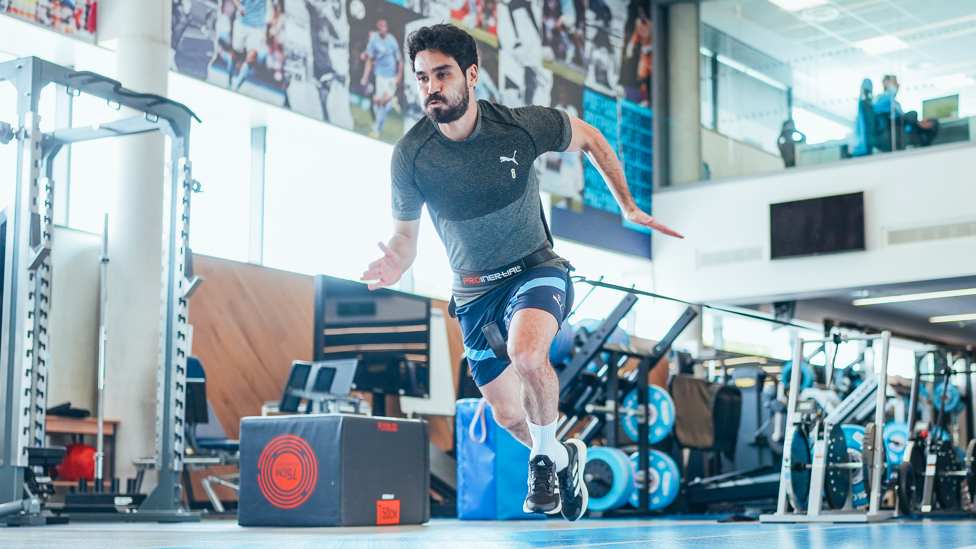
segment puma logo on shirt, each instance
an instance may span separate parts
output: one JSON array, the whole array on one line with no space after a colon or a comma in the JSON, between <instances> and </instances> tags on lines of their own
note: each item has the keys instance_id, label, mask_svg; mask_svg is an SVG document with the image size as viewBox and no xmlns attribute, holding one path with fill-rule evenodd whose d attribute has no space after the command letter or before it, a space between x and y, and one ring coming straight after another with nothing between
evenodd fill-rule
<instances>
[{"instance_id":1,"label":"puma logo on shirt","mask_svg":"<svg viewBox=\"0 0 976 549\"><path fill-rule=\"evenodd\" d=\"M514 151L512 157L508 157L502 156L500 158L500 162L511 162L515 164L515 165L519 165L515 158L517 151L518 150Z\"/></svg>"}]
</instances>

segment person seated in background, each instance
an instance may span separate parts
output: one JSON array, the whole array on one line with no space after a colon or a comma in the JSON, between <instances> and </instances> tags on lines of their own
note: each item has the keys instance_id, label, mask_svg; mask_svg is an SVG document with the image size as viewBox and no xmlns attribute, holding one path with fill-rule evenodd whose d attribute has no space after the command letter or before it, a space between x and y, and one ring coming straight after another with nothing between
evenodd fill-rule
<instances>
[{"instance_id":1,"label":"person seated in background","mask_svg":"<svg viewBox=\"0 0 976 549\"><path fill-rule=\"evenodd\" d=\"M930 118L919 120L917 111L904 112L900 104L895 100L899 87L897 77L893 75L886 75L883 80L885 91L874 97L872 104L874 113L884 120L884 130L879 136L878 149L887 152L893 150L903 149L909 144L918 147L929 146L938 131L938 121ZM896 139L892 145L892 137ZM892 126L895 128L893 133Z\"/></svg>"},{"instance_id":2,"label":"person seated in background","mask_svg":"<svg viewBox=\"0 0 976 549\"><path fill-rule=\"evenodd\" d=\"M874 111L873 106L873 84L870 79L865 78L862 83L859 101L855 132L855 145L852 153L852 157L864 156L873 154L873 149L879 146L879 136L884 130L884 123Z\"/></svg>"}]
</instances>

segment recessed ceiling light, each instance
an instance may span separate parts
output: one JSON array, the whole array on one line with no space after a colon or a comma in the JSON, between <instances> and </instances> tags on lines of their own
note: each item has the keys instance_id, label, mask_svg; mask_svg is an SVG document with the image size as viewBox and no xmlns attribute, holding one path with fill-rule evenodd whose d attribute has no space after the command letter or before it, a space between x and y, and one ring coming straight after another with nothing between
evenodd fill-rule
<instances>
[{"instance_id":1,"label":"recessed ceiling light","mask_svg":"<svg viewBox=\"0 0 976 549\"><path fill-rule=\"evenodd\" d=\"M873 298L859 299L853 301L853 305L858 306L884 304L914 301L976 295L976 288L971 288L967 289L962 289L946 291L910 294L895 296Z\"/></svg>"},{"instance_id":2,"label":"recessed ceiling light","mask_svg":"<svg viewBox=\"0 0 976 549\"><path fill-rule=\"evenodd\" d=\"M937 323L960 322L976 320L976 313L972 313L970 314L963 314L955 315L939 316L929 318L930 323Z\"/></svg>"},{"instance_id":3,"label":"recessed ceiling light","mask_svg":"<svg viewBox=\"0 0 976 549\"><path fill-rule=\"evenodd\" d=\"M768 0L772 3L788 11L793 12L802 11L811 8L828 4L830 0Z\"/></svg>"},{"instance_id":4,"label":"recessed ceiling light","mask_svg":"<svg viewBox=\"0 0 976 549\"><path fill-rule=\"evenodd\" d=\"M832 6L822 6L807 9L801 14L801 18L806 21L819 23L831 21L835 19L840 15L840 11L836 8Z\"/></svg>"},{"instance_id":5,"label":"recessed ceiling light","mask_svg":"<svg viewBox=\"0 0 976 549\"><path fill-rule=\"evenodd\" d=\"M879 55L907 49L909 47L907 43L899 38L889 35L885 35L873 38L856 42L855 45L870 55Z\"/></svg>"},{"instance_id":6,"label":"recessed ceiling light","mask_svg":"<svg viewBox=\"0 0 976 549\"><path fill-rule=\"evenodd\" d=\"M966 87L976 84L976 79L963 73L954 74L942 76L930 79L929 82L938 89L954 89Z\"/></svg>"}]
</instances>

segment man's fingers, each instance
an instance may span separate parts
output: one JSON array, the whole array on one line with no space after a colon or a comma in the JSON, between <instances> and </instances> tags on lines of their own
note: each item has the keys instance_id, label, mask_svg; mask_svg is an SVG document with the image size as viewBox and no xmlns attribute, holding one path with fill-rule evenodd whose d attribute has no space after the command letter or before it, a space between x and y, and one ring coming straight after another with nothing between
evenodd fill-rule
<instances>
[{"instance_id":1,"label":"man's fingers","mask_svg":"<svg viewBox=\"0 0 976 549\"><path fill-rule=\"evenodd\" d=\"M654 221L652 217L647 225L651 228L655 229L664 234L675 237L683 239L684 237L680 234L661 224Z\"/></svg>"}]
</instances>

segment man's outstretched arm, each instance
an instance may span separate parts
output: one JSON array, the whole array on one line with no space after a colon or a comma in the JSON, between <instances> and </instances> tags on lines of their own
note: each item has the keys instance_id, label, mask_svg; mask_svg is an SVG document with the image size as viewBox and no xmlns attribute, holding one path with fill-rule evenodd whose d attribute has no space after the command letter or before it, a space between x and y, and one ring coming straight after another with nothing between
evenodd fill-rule
<instances>
[{"instance_id":1,"label":"man's outstretched arm","mask_svg":"<svg viewBox=\"0 0 976 549\"><path fill-rule=\"evenodd\" d=\"M596 128L574 116L569 115L572 127L572 140L566 152L582 151L589 159L602 175L627 221L656 230L668 235L683 238L683 236L654 220L654 218L637 207L629 190L623 168L615 152L604 137Z\"/></svg>"},{"instance_id":2,"label":"man's outstretched arm","mask_svg":"<svg viewBox=\"0 0 976 549\"><path fill-rule=\"evenodd\" d=\"M417 247L420 223L420 219L409 221L396 221L395 231L394 235L387 244L377 243L384 255L379 259L371 263L363 274L361 281L368 282L368 288L372 290L393 285L399 280L404 272L411 267L417 255Z\"/></svg>"}]
</instances>

